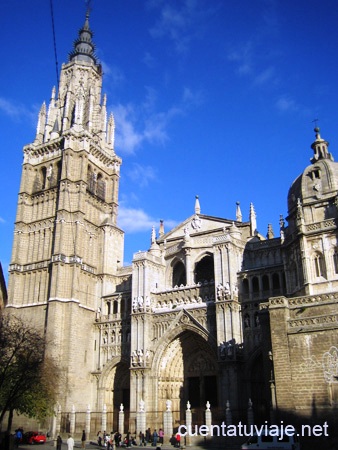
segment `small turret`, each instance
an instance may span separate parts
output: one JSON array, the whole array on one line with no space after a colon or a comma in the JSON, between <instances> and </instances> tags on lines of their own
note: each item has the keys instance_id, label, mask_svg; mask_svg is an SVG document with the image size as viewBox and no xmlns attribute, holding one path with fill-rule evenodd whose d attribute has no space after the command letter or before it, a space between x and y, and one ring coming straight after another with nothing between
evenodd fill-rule
<instances>
[{"instance_id":1,"label":"small turret","mask_svg":"<svg viewBox=\"0 0 338 450\"><path fill-rule=\"evenodd\" d=\"M328 149L329 143L320 137L320 130L317 126L314 130L316 134L316 139L311 146L311 147L314 151L314 155L311 161L314 165L318 160L323 159L329 159L332 161L334 160L332 155L328 151Z\"/></svg>"}]
</instances>

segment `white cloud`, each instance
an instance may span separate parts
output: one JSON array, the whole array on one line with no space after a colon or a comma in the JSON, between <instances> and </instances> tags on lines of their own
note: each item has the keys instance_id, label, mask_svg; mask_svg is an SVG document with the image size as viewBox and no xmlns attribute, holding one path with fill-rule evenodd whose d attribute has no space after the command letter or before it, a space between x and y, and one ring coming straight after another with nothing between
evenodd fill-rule
<instances>
[{"instance_id":1,"label":"white cloud","mask_svg":"<svg viewBox=\"0 0 338 450\"><path fill-rule=\"evenodd\" d=\"M156 179L156 175L154 169L150 166L143 166L135 162L129 171L127 171L127 175L132 179L134 183L141 187L147 186L149 182Z\"/></svg>"},{"instance_id":2,"label":"white cloud","mask_svg":"<svg viewBox=\"0 0 338 450\"><path fill-rule=\"evenodd\" d=\"M134 112L134 108L130 103L126 106L119 104L113 108L116 126L116 147L119 152L127 154L133 154L137 148L142 144L143 138L142 134L135 129L135 125L133 119Z\"/></svg>"},{"instance_id":3,"label":"white cloud","mask_svg":"<svg viewBox=\"0 0 338 450\"><path fill-rule=\"evenodd\" d=\"M283 97L281 97L277 100L276 105L277 109L282 112L294 111L298 111L299 109L299 107L294 100L289 97L285 96Z\"/></svg>"},{"instance_id":4,"label":"white cloud","mask_svg":"<svg viewBox=\"0 0 338 450\"><path fill-rule=\"evenodd\" d=\"M209 3L201 1L191 0L182 0L174 5L169 2L156 2L149 0L148 7L155 8L160 6L160 17L153 27L149 30L152 37L157 38L168 37L173 42L178 53L182 53L188 50L190 43L194 38L199 37L203 34L203 19L214 11L214 7L211 8Z\"/></svg>"},{"instance_id":5,"label":"white cloud","mask_svg":"<svg viewBox=\"0 0 338 450\"><path fill-rule=\"evenodd\" d=\"M254 84L258 85L262 85L273 82L276 80L275 76L275 69L272 67L270 67L264 70L256 76L254 80Z\"/></svg>"},{"instance_id":6,"label":"white cloud","mask_svg":"<svg viewBox=\"0 0 338 450\"><path fill-rule=\"evenodd\" d=\"M18 103L13 101L13 102L6 99L0 97L0 110L1 110L8 116L15 119L20 119L24 117L26 115L31 113L26 107L21 104Z\"/></svg>"},{"instance_id":7,"label":"white cloud","mask_svg":"<svg viewBox=\"0 0 338 450\"><path fill-rule=\"evenodd\" d=\"M1 217L0 218L0 223L6 223L6 220Z\"/></svg>"},{"instance_id":8,"label":"white cloud","mask_svg":"<svg viewBox=\"0 0 338 450\"><path fill-rule=\"evenodd\" d=\"M118 216L118 226L127 233L135 233L140 232L149 231L149 237L153 226L158 229L160 221L160 218L154 218L150 216L142 209L135 208L131 208L120 206ZM172 220L169 219L164 221L165 232L173 228L177 225L177 221Z\"/></svg>"},{"instance_id":9,"label":"white cloud","mask_svg":"<svg viewBox=\"0 0 338 450\"><path fill-rule=\"evenodd\" d=\"M122 206L119 208L118 221L118 226L126 232L129 233L141 232L142 231L151 230L153 226L157 226L159 221L150 217L146 212L141 209L131 208L126 208Z\"/></svg>"}]
</instances>

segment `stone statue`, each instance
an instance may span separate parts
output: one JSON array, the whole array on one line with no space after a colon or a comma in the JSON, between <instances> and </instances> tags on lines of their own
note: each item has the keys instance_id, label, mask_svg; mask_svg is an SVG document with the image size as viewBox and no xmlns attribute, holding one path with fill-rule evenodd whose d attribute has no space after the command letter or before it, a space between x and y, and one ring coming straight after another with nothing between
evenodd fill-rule
<instances>
[{"instance_id":1,"label":"stone statue","mask_svg":"<svg viewBox=\"0 0 338 450\"><path fill-rule=\"evenodd\" d=\"M140 412L144 412L145 410L145 403L142 398L139 403L139 410Z\"/></svg>"},{"instance_id":2,"label":"stone statue","mask_svg":"<svg viewBox=\"0 0 338 450\"><path fill-rule=\"evenodd\" d=\"M120 407L120 412L123 412L124 410L124 406L121 402Z\"/></svg>"},{"instance_id":3,"label":"stone statue","mask_svg":"<svg viewBox=\"0 0 338 450\"><path fill-rule=\"evenodd\" d=\"M171 411L171 402L172 404L171 400L167 399L166 402L166 411Z\"/></svg>"}]
</instances>

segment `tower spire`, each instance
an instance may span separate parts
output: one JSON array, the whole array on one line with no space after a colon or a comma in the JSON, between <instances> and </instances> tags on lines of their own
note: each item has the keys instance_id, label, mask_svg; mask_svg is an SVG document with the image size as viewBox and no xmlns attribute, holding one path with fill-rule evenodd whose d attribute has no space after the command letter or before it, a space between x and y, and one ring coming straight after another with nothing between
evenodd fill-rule
<instances>
[{"instance_id":1,"label":"tower spire","mask_svg":"<svg viewBox=\"0 0 338 450\"><path fill-rule=\"evenodd\" d=\"M89 7L86 13L85 22L82 28L79 30L78 37L73 44L73 50L69 54L69 61L83 61L99 65L98 59L95 53L95 45L92 40L93 34L90 28L89 21Z\"/></svg>"}]
</instances>

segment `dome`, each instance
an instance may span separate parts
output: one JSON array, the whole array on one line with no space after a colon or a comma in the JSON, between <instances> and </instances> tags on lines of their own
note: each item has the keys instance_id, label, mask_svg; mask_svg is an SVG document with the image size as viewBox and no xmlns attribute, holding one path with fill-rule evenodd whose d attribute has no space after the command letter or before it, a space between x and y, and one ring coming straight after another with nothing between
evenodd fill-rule
<instances>
[{"instance_id":1,"label":"dome","mask_svg":"<svg viewBox=\"0 0 338 450\"><path fill-rule=\"evenodd\" d=\"M315 203L321 200L325 200L336 196L338 189L338 163L333 161L333 157L328 151L328 143L320 137L319 130L320 129L316 128L316 140L311 146L314 151L314 156L311 160L312 164L305 168L302 174L294 181L289 190L288 197L288 212L290 216L300 202L303 205Z\"/></svg>"}]
</instances>

